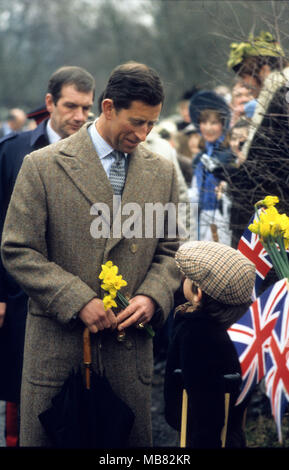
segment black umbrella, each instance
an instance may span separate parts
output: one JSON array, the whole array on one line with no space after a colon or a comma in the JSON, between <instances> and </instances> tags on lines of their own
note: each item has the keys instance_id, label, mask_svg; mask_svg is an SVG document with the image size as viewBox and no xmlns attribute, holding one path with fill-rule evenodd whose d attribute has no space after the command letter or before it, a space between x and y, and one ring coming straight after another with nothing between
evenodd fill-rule
<instances>
[{"instance_id":1,"label":"black umbrella","mask_svg":"<svg viewBox=\"0 0 289 470\"><path fill-rule=\"evenodd\" d=\"M89 334L87 327L84 332L84 352L85 380L84 380L81 366L76 373L73 369L59 392L52 400L52 407L39 415L39 419L51 440L54 447L61 448L125 448L134 422L134 414L127 404L114 393L109 382L105 376L96 374L91 368L91 360Z\"/></svg>"}]
</instances>

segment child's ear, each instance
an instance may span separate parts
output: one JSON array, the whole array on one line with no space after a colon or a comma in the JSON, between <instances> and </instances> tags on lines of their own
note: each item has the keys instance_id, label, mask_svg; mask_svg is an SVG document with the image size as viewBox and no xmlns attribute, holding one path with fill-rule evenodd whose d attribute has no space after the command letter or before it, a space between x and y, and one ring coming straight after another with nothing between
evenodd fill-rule
<instances>
[{"instance_id":1,"label":"child's ear","mask_svg":"<svg viewBox=\"0 0 289 470\"><path fill-rule=\"evenodd\" d=\"M202 291L198 286L197 291L198 292L193 294L193 298L194 302L198 304L198 302L199 304L202 298Z\"/></svg>"}]
</instances>

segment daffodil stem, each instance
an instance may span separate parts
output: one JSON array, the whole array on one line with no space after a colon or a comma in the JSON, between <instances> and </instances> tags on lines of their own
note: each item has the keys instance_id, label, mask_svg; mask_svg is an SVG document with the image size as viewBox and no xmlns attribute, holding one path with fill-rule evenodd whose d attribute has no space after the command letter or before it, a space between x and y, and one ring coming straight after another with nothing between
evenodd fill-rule
<instances>
[{"instance_id":1,"label":"daffodil stem","mask_svg":"<svg viewBox=\"0 0 289 470\"><path fill-rule=\"evenodd\" d=\"M279 279L282 279L282 272L281 274L278 264L278 260L277 262L275 254L269 242L262 241L262 243L264 246L271 259L273 265Z\"/></svg>"},{"instance_id":2,"label":"daffodil stem","mask_svg":"<svg viewBox=\"0 0 289 470\"><path fill-rule=\"evenodd\" d=\"M118 291L117 294L117 298L119 302L119 306L123 308L126 308L129 304L128 300L123 296L121 292Z\"/></svg>"},{"instance_id":3,"label":"daffodil stem","mask_svg":"<svg viewBox=\"0 0 289 470\"><path fill-rule=\"evenodd\" d=\"M289 275L288 261L283 255L281 247L279 243L279 250L278 250L276 245L273 240L274 249L276 254L276 256L279 262L279 266L282 274L282 278L288 277ZM286 257L286 252L285 255Z\"/></svg>"},{"instance_id":4,"label":"daffodil stem","mask_svg":"<svg viewBox=\"0 0 289 470\"><path fill-rule=\"evenodd\" d=\"M284 277L288 277L288 274L286 274L286 267L284 266L284 262L281 253L278 252L275 242L270 242L269 240L265 241L263 241L263 244L270 257L277 275L279 279L283 279Z\"/></svg>"},{"instance_id":5,"label":"daffodil stem","mask_svg":"<svg viewBox=\"0 0 289 470\"><path fill-rule=\"evenodd\" d=\"M280 248L280 252L284 262L285 266L286 266L287 276L288 278L289 272L289 266L288 257L285 249L284 240L283 238L279 236L277 239L277 242Z\"/></svg>"}]
</instances>

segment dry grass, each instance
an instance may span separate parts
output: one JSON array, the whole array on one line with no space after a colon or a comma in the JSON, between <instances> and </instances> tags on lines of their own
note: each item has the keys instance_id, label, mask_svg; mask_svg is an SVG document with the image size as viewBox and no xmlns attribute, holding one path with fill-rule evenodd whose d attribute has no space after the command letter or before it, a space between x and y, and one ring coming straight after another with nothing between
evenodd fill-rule
<instances>
[{"instance_id":1,"label":"dry grass","mask_svg":"<svg viewBox=\"0 0 289 470\"><path fill-rule=\"evenodd\" d=\"M246 424L246 431L247 447L252 448L289 448L289 413L287 412L284 416L282 422L282 434L283 440L282 444L279 443L278 438L276 425L272 416L259 414L256 418L252 417L248 418Z\"/></svg>"}]
</instances>

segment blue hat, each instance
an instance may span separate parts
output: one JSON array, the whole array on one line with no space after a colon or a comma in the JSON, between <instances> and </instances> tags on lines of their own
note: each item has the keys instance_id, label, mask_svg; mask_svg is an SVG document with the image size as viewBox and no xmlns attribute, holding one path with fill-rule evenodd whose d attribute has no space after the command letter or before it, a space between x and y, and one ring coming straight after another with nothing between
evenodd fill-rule
<instances>
[{"instance_id":1,"label":"blue hat","mask_svg":"<svg viewBox=\"0 0 289 470\"><path fill-rule=\"evenodd\" d=\"M219 95L212 91L208 91L204 90L197 93L193 95L190 101L189 108L190 117L192 122L199 131L199 117L201 112L207 109L211 109L217 111L224 117L225 127L227 130L229 127L231 114L230 109L225 100Z\"/></svg>"}]
</instances>

